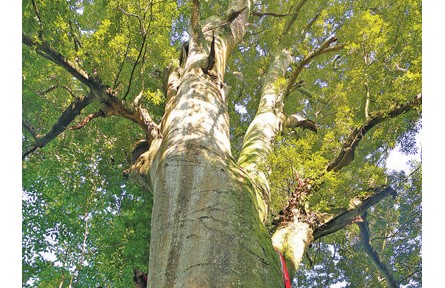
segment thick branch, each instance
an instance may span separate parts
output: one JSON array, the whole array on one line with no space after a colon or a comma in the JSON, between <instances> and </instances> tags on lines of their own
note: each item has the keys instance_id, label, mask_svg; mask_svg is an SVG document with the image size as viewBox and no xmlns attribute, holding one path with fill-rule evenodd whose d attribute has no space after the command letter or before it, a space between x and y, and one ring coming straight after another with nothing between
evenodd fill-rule
<instances>
[{"instance_id":1,"label":"thick branch","mask_svg":"<svg viewBox=\"0 0 445 288\"><path fill-rule=\"evenodd\" d=\"M269 202L269 186L267 178L259 167L265 161L268 154L272 151L273 141L277 134L282 129L283 119L283 100L281 92L275 84L276 80L284 76L286 69L290 63L291 59L289 51L283 49L282 51L278 51L269 68L266 77L264 86L261 93L261 97L257 112L255 117L248 128L244 137L243 146L238 159L238 164L246 170L255 179L255 183L261 188L261 198L264 202L264 206L259 204L260 210L263 209L263 216L267 215L267 206Z\"/></svg>"},{"instance_id":2,"label":"thick branch","mask_svg":"<svg viewBox=\"0 0 445 288\"><path fill-rule=\"evenodd\" d=\"M34 41L31 37L26 35L22 32L22 43L30 47L36 48L38 53L42 56L46 58L64 69L81 82L89 87L93 89L97 86L95 82L89 78L88 74L84 71L76 64L72 62L67 59L61 54L52 48L45 42Z\"/></svg>"},{"instance_id":3,"label":"thick branch","mask_svg":"<svg viewBox=\"0 0 445 288\"><path fill-rule=\"evenodd\" d=\"M68 106L50 130L43 136L36 135L35 143L32 149L26 152L22 156L23 159L38 148L42 148L43 147L63 132L65 131L68 126L80 113L80 112L94 100L94 94L95 93L91 92L84 97L76 100Z\"/></svg>"},{"instance_id":4,"label":"thick branch","mask_svg":"<svg viewBox=\"0 0 445 288\"><path fill-rule=\"evenodd\" d=\"M394 288L399 287L395 279L390 270L381 260L377 253L371 245L370 241L369 228L369 224L366 218L366 214L362 216L363 222L357 222L360 230L360 236L362 244L366 253L370 256L372 260L379 270L384 276L387 282L389 287Z\"/></svg>"},{"instance_id":5,"label":"thick branch","mask_svg":"<svg viewBox=\"0 0 445 288\"><path fill-rule=\"evenodd\" d=\"M389 186L385 186L380 189L373 195L364 200L361 204L358 205L354 208L346 211L340 214L332 219L326 223L315 229L313 234L314 238L314 241L325 236L333 233L345 227L346 226L355 222L371 207L390 195L395 196L396 192Z\"/></svg>"},{"instance_id":6,"label":"thick branch","mask_svg":"<svg viewBox=\"0 0 445 288\"><path fill-rule=\"evenodd\" d=\"M155 138L160 137L159 128L152 118L149 114L147 110L136 105L127 104L125 101L120 99L116 96L112 94L112 89L104 87L96 93L102 104L101 110L103 113L104 117L115 116L120 116L125 118L139 125L146 135L147 140L151 142Z\"/></svg>"},{"instance_id":7,"label":"thick branch","mask_svg":"<svg viewBox=\"0 0 445 288\"><path fill-rule=\"evenodd\" d=\"M406 103L393 106L389 111L379 111L373 115L371 114L369 119L361 126L354 129L345 142L339 155L328 165L327 170L328 172L331 171L337 172L342 168L346 166L353 161L354 157L355 150L362 139L365 135L369 131L378 124L383 122L386 120L394 118L417 107L421 104L421 94L418 94L414 99Z\"/></svg>"}]
</instances>

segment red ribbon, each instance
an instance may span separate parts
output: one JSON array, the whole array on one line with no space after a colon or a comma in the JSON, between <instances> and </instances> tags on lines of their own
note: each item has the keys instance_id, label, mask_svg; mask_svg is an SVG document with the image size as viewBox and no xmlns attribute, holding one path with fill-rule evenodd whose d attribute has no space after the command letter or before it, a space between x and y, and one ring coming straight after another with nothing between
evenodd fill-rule
<instances>
[{"instance_id":1,"label":"red ribbon","mask_svg":"<svg viewBox=\"0 0 445 288\"><path fill-rule=\"evenodd\" d=\"M291 288L291 282L288 271L286 265L286 263L282 254L277 250L276 251L280 258L281 265L284 278L285 286L285 288Z\"/></svg>"}]
</instances>

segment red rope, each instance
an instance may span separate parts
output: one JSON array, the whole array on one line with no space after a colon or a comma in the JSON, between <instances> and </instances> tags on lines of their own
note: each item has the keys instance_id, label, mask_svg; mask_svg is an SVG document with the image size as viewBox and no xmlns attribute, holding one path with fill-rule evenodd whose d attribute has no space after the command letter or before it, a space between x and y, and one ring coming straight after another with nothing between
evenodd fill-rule
<instances>
[{"instance_id":1,"label":"red rope","mask_svg":"<svg viewBox=\"0 0 445 288\"><path fill-rule=\"evenodd\" d=\"M286 263L282 254L277 250L276 251L280 258L281 265L284 278L285 286L285 288L291 288L291 282L288 271L286 265Z\"/></svg>"}]
</instances>

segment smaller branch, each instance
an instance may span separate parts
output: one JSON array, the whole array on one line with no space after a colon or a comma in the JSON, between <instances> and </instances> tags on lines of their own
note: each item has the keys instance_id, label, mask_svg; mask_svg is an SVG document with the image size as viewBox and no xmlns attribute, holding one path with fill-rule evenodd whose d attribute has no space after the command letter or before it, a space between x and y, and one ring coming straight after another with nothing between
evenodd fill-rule
<instances>
[{"instance_id":1,"label":"smaller branch","mask_svg":"<svg viewBox=\"0 0 445 288\"><path fill-rule=\"evenodd\" d=\"M22 127L26 129L32 136L35 140L36 139L38 134L37 133L35 129L31 124L30 122L26 120L22 120Z\"/></svg>"},{"instance_id":2,"label":"smaller branch","mask_svg":"<svg viewBox=\"0 0 445 288\"><path fill-rule=\"evenodd\" d=\"M141 46L138 56L131 72L129 82L126 93L125 94L123 97L123 100L125 100L129 93L131 88L132 82L136 68L139 63L144 50L147 37L147 36L145 33L143 36L143 40Z\"/></svg>"},{"instance_id":3,"label":"smaller branch","mask_svg":"<svg viewBox=\"0 0 445 288\"><path fill-rule=\"evenodd\" d=\"M369 224L366 218L366 213L362 216L363 222L357 222L360 230L360 236L362 244L366 253L367 253L379 270L384 276L387 282L389 287L394 288L399 287L395 279L390 270L381 260L377 253L371 245L370 240L370 235Z\"/></svg>"},{"instance_id":4,"label":"smaller branch","mask_svg":"<svg viewBox=\"0 0 445 288\"><path fill-rule=\"evenodd\" d=\"M70 88L66 86L62 86L62 88L63 88L74 98L72 99L76 99L78 98L74 93L71 88Z\"/></svg>"},{"instance_id":5,"label":"smaller branch","mask_svg":"<svg viewBox=\"0 0 445 288\"><path fill-rule=\"evenodd\" d=\"M68 127L69 130L77 130L83 128L87 123L96 118L100 117L104 117L105 115L102 110L100 110L96 112L88 115L78 124L73 126Z\"/></svg>"},{"instance_id":6,"label":"smaller branch","mask_svg":"<svg viewBox=\"0 0 445 288\"><path fill-rule=\"evenodd\" d=\"M30 150L26 151L22 156L22 160L24 159L29 155L39 148L38 146L33 146Z\"/></svg>"},{"instance_id":7,"label":"smaller branch","mask_svg":"<svg viewBox=\"0 0 445 288\"><path fill-rule=\"evenodd\" d=\"M294 85L299 75L305 66L311 62L314 58L320 55L331 52L340 50L344 48L343 44L330 47L331 44L337 41L336 37L333 36L326 39L319 47L312 51L303 58L296 66L288 81L287 85L284 91L284 97L286 98L294 89Z\"/></svg>"},{"instance_id":8,"label":"smaller branch","mask_svg":"<svg viewBox=\"0 0 445 288\"><path fill-rule=\"evenodd\" d=\"M62 114L57 121L52 127L46 134L42 136L36 135L35 142L34 146L30 150L26 152L22 155L22 159L23 159L38 148L42 148L51 141L66 130L68 126L80 113L85 107L92 103L95 98L94 94L95 93L91 92L81 99L77 99L68 106Z\"/></svg>"},{"instance_id":9,"label":"smaller branch","mask_svg":"<svg viewBox=\"0 0 445 288\"><path fill-rule=\"evenodd\" d=\"M290 29L297 19L298 17L298 15L302 8L305 4L308 1L306 0L301 0L299 4L297 6L292 14L292 18L287 22L286 27L285 27L281 36L281 38L282 38L286 37L290 30Z\"/></svg>"},{"instance_id":10,"label":"smaller branch","mask_svg":"<svg viewBox=\"0 0 445 288\"><path fill-rule=\"evenodd\" d=\"M48 93L56 89L57 87L58 89L58 85L55 85L41 92L37 92L35 93L39 96L43 96Z\"/></svg>"},{"instance_id":11,"label":"smaller branch","mask_svg":"<svg viewBox=\"0 0 445 288\"><path fill-rule=\"evenodd\" d=\"M140 28L142 35L146 35L147 34L144 26L144 22L141 16L140 16L136 14L130 13L126 11L121 7L118 8L125 14L125 15L137 18L139 22L140 26Z\"/></svg>"},{"instance_id":12,"label":"smaller branch","mask_svg":"<svg viewBox=\"0 0 445 288\"><path fill-rule=\"evenodd\" d=\"M247 9L247 7L243 7L242 9L235 11L231 11L228 16L226 21L227 23L231 23L243 12Z\"/></svg>"},{"instance_id":13,"label":"smaller branch","mask_svg":"<svg viewBox=\"0 0 445 288\"><path fill-rule=\"evenodd\" d=\"M417 107L421 104L421 93L414 97L411 101L393 106L389 111L379 111L373 115L371 114L369 119L361 126L354 129L345 142L343 146L339 155L332 161L330 163L327 168L327 172L332 171L336 172L349 164L353 161L356 148L365 135L374 127L378 124L383 122L386 120L394 118Z\"/></svg>"},{"instance_id":14,"label":"smaller branch","mask_svg":"<svg viewBox=\"0 0 445 288\"><path fill-rule=\"evenodd\" d=\"M140 100L141 100L141 99L143 95L143 90L141 90L139 94L135 97L133 103L134 105L138 105Z\"/></svg>"},{"instance_id":15,"label":"smaller branch","mask_svg":"<svg viewBox=\"0 0 445 288\"><path fill-rule=\"evenodd\" d=\"M32 0L32 4L37 18L40 29L38 32L38 36L40 40L43 40L43 22L41 17L40 14L39 10L35 1L36 0Z\"/></svg>"},{"instance_id":16,"label":"smaller branch","mask_svg":"<svg viewBox=\"0 0 445 288\"><path fill-rule=\"evenodd\" d=\"M420 270L415 270L406 276L404 278L400 279L399 283L403 283L405 281L409 278L413 276L413 275L419 273L417 274L421 274L422 272L422 270L418 269Z\"/></svg>"},{"instance_id":17,"label":"smaller branch","mask_svg":"<svg viewBox=\"0 0 445 288\"><path fill-rule=\"evenodd\" d=\"M71 21L68 21L71 32L73 38L74 48L76 52L79 50L79 47L82 48L82 45L80 41L75 32Z\"/></svg>"},{"instance_id":18,"label":"smaller branch","mask_svg":"<svg viewBox=\"0 0 445 288\"><path fill-rule=\"evenodd\" d=\"M366 94L365 105L365 119L369 119L369 113L370 97L370 88L368 84L369 83L365 83Z\"/></svg>"},{"instance_id":19,"label":"smaller branch","mask_svg":"<svg viewBox=\"0 0 445 288\"><path fill-rule=\"evenodd\" d=\"M357 220L362 221L360 217L364 215L368 209L390 195L394 197L396 196L396 191L389 186L383 186L377 190L375 194L365 199L362 203L358 205L354 208L346 211L338 215L326 223L315 229L313 234L314 238L314 241L325 236L333 233L339 230L352 223L357 222Z\"/></svg>"},{"instance_id":20,"label":"smaller branch","mask_svg":"<svg viewBox=\"0 0 445 288\"><path fill-rule=\"evenodd\" d=\"M303 29L300 34L304 36L309 30L316 21L320 16L320 13L317 13L309 22Z\"/></svg>"},{"instance_id":21,"label":"smaller branch","mask_svg":"<svg viewBox=\"0 0 445 288\"><path fill-rule=\"evenodd\" d=\"M124 65L128 55L131 43L131 39L129 36L129 39L124 56L120 65L119 68L118 72L117 72L115 80L113 86L113 90L115 90L116 89L118 84L118 80L122 71Z\"/></svg>"},{"instance_id":22,"label":"smaller branch","mask_svg":"<svg viewBox=\"0 0 445 288\"><path fill-rule=\"evenodd\" d=\"M291 16L297 14L297 12L289 13L281 13L267 12L263 12L255 11L251 13L251 15L260 17L267 16L280 17L284 17Z\"/></svg>"},{"instance_id":23,"label":"smaller branch","mask_svg":"<svg viewBox=\"0 0 445 288\"><path fill-rule=\"evenodd\" d=\"M401 68L396 62L395 65L397 71L406 72L404 73L408 72L408 69Z\"/></svg>"}]
</instances>

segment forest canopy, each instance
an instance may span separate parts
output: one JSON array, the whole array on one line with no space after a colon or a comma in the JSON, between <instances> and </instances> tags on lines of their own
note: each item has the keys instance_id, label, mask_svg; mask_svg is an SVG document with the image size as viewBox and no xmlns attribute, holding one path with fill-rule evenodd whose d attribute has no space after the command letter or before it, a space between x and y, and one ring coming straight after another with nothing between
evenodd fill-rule
<instances>
[{"instance_id":1,"label":"forest canopy","mask_svg":"<svg viewBox=\"0 0 445 288\"><path fill-rule=\"evenodd\" d=\"M22 116L22 287L131 287L135 267L146 272L150 255L152 209L156 202L151 184L133 175L149 177L142 172L144 156L159 138L169 136L161 130L175 103L172 83L186 74L195 42L202 41L206 61L200 73L218 85L229 120L230 160L242 167L241 171L260 183L255 191L267 191L267 197L258 201L259 216L270 236L296 217L312 227L311 241L292 275L296 287L397 287L422 287L422 162L411 160L406 171L394 171L385 167L389 154L397 146L404 155L420 155L415 136L422 130L422 2L418 0L227 1L137 0L24 0L22 4ZM266 93L273 94L277 123L270 138L263 138L267 149L257 155L249 138L267 102ZM229 3L250 3L236 11L228 9ZM273 71L280 59L287 59L280 74ZM223 52L236 41L226 59ZM240 37L234 32L237 25L242 26Z\"/></svg>"}]
</instances>

